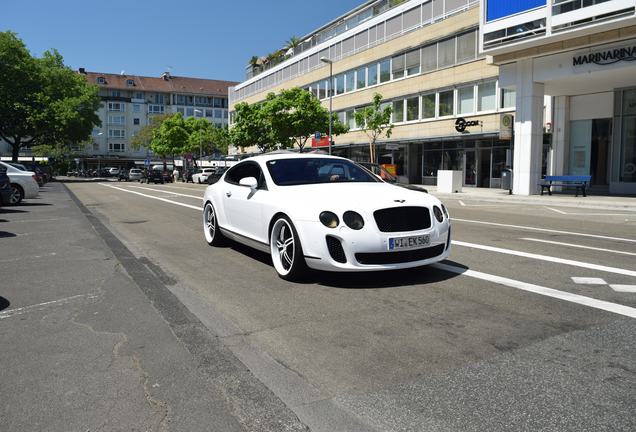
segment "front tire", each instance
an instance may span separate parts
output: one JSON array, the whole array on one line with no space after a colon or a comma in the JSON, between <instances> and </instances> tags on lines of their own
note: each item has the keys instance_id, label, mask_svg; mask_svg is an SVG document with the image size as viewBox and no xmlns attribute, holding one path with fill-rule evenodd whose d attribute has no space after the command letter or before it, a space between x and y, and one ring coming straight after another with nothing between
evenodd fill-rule
<instances>
[{"instance_id":1,"label":"front tire","mask_svg":"<svg viewBox=\"0 0 636 432\"><path fill-rule=\"evenodd\" d=\"M16 184L11 184L12 194L10 197L9 202L10 205L17 205L21 203L24 197L24 191L22 187L20 185Z\"/></svg>"},{"instance_id":2,"label":"front tire","mask_svg":"<svg viewBox=\"0 0 636 432\"><path fill-rule=\"evenodd\" d=\"M219 228L218 224L218 220L216 212L213 206L209 201L205 205L203 213L203 226L205 238L207 242L210 246L219 246L223 244L224 238Z\"/></svg>"},{"instance_id":3,"label":"front tire","mask_svg":"<svg viewBox=\"0 0 636 432\"><path fill-rule=\"evenodd\" d=\"M270 245L271 257L275 268L278 274L282 279L290 281L299 280L305 275L307 268L298 234L293 224L287 216L281 216L274 222L270 236Z\"/></svg>"}]
</instances>

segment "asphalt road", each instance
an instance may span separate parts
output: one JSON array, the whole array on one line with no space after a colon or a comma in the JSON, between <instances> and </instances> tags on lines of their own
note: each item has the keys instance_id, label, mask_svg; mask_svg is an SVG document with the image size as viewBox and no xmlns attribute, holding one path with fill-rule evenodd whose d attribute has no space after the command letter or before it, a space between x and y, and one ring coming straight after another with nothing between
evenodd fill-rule
<instances>
[{"instance_id":1,"label":"asphalt road","mask_svg":"<svg viewBox=\"0 0 636 432\"><path fill-rule=\"evenodd\" d=\"M260 430L291 430L295 416L313 431L631 431L636 429L636 337L636 213L614 210L561 208L553 206L446 200L453 222L453 247L450 259L441 265L399 272L356 274L315 273L304 283L289 283L277 278L268 256L235 244L222 248L210 248L204 241L201 226L201 201L204 185L148 185L116 183L68 185L91 217L95 216L105 230L97 232L111 249L123 266L141 263L220 343L219 350L248 368L256 382L265 385L253 399L267 398L262 410L274 409L288 420L285 427L271 423ZM224 394L218 389L219 409L246 406L244 393ZM143 292L162 315L167 307L153 297L153 287ZM174 335L192 351L196 344L171 327ZM41 297L25 294L19 306L40 303ZM239 417L238 425L249 430L250 425Z\"/></svg>"}]
</instances>

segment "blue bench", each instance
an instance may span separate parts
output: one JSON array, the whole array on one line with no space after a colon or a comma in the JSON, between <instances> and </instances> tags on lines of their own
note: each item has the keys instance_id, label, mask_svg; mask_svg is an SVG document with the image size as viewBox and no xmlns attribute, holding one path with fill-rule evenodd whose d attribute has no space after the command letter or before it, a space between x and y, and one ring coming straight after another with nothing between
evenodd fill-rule
<instances>
[{"instance_id":1,"label":"blue bench","mask_svg":"<svg viewBox=\"0 0 636 432\"><path fill-rule=\"evenodd\" d=\"M576 197L581 189L583 197L586 197L586 188L589 184L591 180L591 176L587 175L588 176L545 176L539 184L541 187L541 196L547 189L548 194L552 196L551 189L552 186L570 187L576 187Z\"/></svg>"}]
</instances>

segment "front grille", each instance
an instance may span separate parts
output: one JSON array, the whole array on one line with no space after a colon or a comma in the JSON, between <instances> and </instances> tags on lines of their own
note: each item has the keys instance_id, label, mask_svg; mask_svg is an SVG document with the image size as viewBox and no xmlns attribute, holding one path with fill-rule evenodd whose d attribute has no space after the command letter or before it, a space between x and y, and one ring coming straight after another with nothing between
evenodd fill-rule
<instances>
[{"instance_id":1,"label":"front grille","mask_svg":"<svg viewBox=\"0 0 636 432\"><path fill-rule=\"evenodd\" d=\"M420 230L430 228L431 224L431 219L429 209L425 207L412 207L407 206L403 207L388 208L375 211L374 216L377 226L381 232L399 232Z\"/></svg>"},{"instance_id":2,"label":"front grille","mask_svg":"<svg viewBox=\"0 0 636 432\"><path fill-rule=\"evenodd\" d=\"M326 238L327 246L331 257L337 262L342 263L346 263L347 260L340 240L335 237L327 235Z\"/></svg>"},{"instance_id":3,"label":"front grille","mask_svg":"<svg viewBox=\"0 0 636 432\"><path fill-rule=\"evenodd\" d=\"M423 260L435 257L442 254L445 249L445 244L439 244L439 245L427 248L394 252L368 253L356 253L355 256L358 263L365 265L375 265L394 264L405 263Z\"/></svg>"}]
</instances>

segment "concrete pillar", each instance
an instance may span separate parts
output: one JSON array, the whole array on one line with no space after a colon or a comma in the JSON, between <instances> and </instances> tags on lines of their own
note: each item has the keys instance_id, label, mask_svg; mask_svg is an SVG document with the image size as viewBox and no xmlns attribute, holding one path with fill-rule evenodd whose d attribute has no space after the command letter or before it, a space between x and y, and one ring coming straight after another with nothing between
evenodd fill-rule
<instances>
[{"instance_id":1,"label":"concrete pillar","mask_svg":"<svg viewBox=\"0 0 636 432\"><path fill-rule=\"evenodd\" d=\"M570 109L570 96L558 96L554 98L554 118L552 142L553 150L553 155L552 166L550 172L551 175L563 175L568 171L566 167L568 161L567 156L569 148L569 131Z\"/></svg>"},{"instance_id":2,"label":"concrete pillar","mask_svg":"<svg viewBox=\"0 0 636 432\"><path fill-rule=\"evenodd\" d=\"M516 111L514 133L513 178L513 193L519 195L531 195L539 192L538 183L540 179L543 135L544 85L533 81L532 59L526 59L517 62L516 81Z\"/></svg>"}]
</instances>

